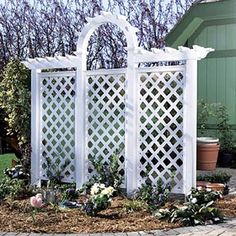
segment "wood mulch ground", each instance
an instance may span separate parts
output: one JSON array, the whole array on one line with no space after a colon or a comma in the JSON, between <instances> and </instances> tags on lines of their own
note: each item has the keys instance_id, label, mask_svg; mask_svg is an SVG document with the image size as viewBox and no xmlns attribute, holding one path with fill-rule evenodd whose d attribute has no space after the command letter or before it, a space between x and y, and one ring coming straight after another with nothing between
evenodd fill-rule
<instances>
[{"instance_id":1,"label":"wood mulch ground","mask_svg":"<svg viewBox=\"0 0 236 236\"><path fill-rule=\"evenodd\" d=\"M217 202L216 207L220 209L223 214L227 217L236 217L236 196L226 196L224 199Z\"/></svg>"},{"instance_id":2,"label":"wood mulch ground","mask_svg":"<svg viewBox=\"0 0 236 236\"><path fill-rule=\"evenodd\" d=\"M125 200L120 197L116 197L112 203L111 207L100 214L96 217L90 217L85 215L82 211L78 209L62 210L57 207L48 206L36 213L34 223L32 216L32 209L29 203L29 199L25 200L18 200L11 202L5 202L0 205L0 231L9 232L26 232L59 233L87 233L110 232L144 231L159 229L167 229L179 227L180 225L158 220L148 212L144 210L136 212L126 213L123 207L123 204ZM227 198L218 202L217 205L227 217L236 216L236 198Z\"/></svg>"}]
</instances>

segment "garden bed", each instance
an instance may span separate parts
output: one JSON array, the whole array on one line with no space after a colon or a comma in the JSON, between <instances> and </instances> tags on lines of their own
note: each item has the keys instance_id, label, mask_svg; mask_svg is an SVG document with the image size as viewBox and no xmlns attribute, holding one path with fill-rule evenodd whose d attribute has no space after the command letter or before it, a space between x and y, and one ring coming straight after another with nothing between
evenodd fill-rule
<instances>
[{"instance_id":1,"label":"garden bed","mask_svg":"<svg viewBox=\"0 0 236 236\"><path fill-rule=\"evenodd\" d=\"M63 210L57 207L48 206L40 210L35 217L35 223L33 222L32 213L32 209L29 202L29 199L23 200L19 200L8 202L3 202L0 208L0 231L9 232L30 232L53 233L87 233L110 232L146 231L158 229L169 229L183 226L179 223L170 223L156 219L152 214L145 210L141 210L136 212L126 212L124 208L125 199L121 197L115 197L110 208L101 212L95 217L88 217L85 213L78 209ZM225 216L230 217L236 216L236 198L227 197L223 200L219 200L216 205L220 209L221 209Z\"/></svg>"},{"instance_id":2,"label":"garden bed","mask_svg":"<svg viewBox=\"0 0 236 236\"><path fill-rule=\"evenodd\" d=\"M49 206L41 210L35 215L36 221L37 222L33 223L32 214L32 209L29 202L29 199L25 200L18 200L11 202L3 202L0 208L0 231L9 232L26 232L59 233L87 233L110 232L119 232L138 231L160 229L168 229L178 227L181 225L176 223L175 224L162 221L157 219L145 210L127 213L124 209L123 205L126 200L120 197L115 197L110 208L101 212L95 217L88 217L85 213L78 209L62 210L56 207Z\"/></svg>"}]
</instances>

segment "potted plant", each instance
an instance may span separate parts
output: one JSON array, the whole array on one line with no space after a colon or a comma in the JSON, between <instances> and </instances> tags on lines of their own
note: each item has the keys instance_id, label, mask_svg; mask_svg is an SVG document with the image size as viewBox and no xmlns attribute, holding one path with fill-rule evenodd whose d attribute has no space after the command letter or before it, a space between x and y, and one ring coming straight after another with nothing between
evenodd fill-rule
<instances>
[{"instance_id":1,"label":"potted plant","mask_svg":"<svg viewBox=\"0 0 236 236\"><path fill-rule=\"evenodd\" d=\"M197 140L197 169L200 170L215 170L218 157L219 149L220 148L219 139L211 137L198 137ZM198 131L202 136L205 132L206 125L208 122L210 117L214 118L215 116L215 104L208 104L202 100L198 102Z\"/></svg>"},{"instance_id":2,"label":"potted plant","mask_svg":"<svg viewBox=\"0 0 236 236\"><path fill-rule=\"evenodd\" d=\"M217 120L218 122L217 127L219 135L221 145L219 158L218 161L219 165L222 167L230 167L232 163L233 155L233 135L230 129L229 120L229 115L225 106L221 105L219 105L217 109Z\"/></svg>"}]
</instances>

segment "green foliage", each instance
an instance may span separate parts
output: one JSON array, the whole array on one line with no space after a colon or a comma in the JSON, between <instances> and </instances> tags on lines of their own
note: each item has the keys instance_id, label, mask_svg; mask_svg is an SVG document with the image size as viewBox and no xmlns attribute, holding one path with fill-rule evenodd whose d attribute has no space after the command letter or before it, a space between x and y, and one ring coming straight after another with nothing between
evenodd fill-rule
<instances>
[{"instance_id":1,"label":"green foliage","mask_svg":"<svg viewBox=\"0 0 236 236\"><path fill-rule=\"evenodd\" d=\"M3 72L3 78L0 83L0 108L3 109L5 116L5 120L7 123L8 127L7 129L8 135L16 135L18 142L19 148L23 156L23 160L22 161L25 167L29 168L30 152L30 108L31 110L30 101L30 72L20 61L16 59L12 59L6 66Z\"/></svg>"},{"instance_id":2,"label":"green foliage","mask_svg":"<svg viewBox=\"0 0 236 236\"><path fill-rule=\"evenodd\" d=\"M95 174L90 178L88 182L84 184L81 190L81 192L87 191L88 192L92 186L96 183L102 183L106 185L104 186L111 186L119 192L120 191L120 187L122 183L123 179L119 172L119 157L117 154L113 154L109 160L109 164L104 164L104 159L101 155L97 158L89 158L89 160L92 164L95 171Z\"/></svg>"},{"instance_id":3,"label":"green foliage","mask_svg":"<svg viewBox=\"0 0 236 236\"><path fill-rule=\"evenodd\" d=\"M229 114L226 107L220 103L206 103L205 101L201 100L198 103L197 122L201 135L203 134L207 124L208 124L210 119L213 119L217 126L217 133L219 136L220 143L221 147L221 151L225 152L230 153L233 151L234 142L233 141L233 135L231 129L230 131L229 118Z\"/></svg>"},{"instance_id":4,"label":"green foliage","mask_svg":"<svg viewBox=\"0 0 236 236\"><path fill-rule=\"evenodd\" d=\"M54 160L46 156L45 161L46 159L46 174L49 181L48 182L48 186L46 187L56 187L56 186L61 184L63 182L61 182L64 176L63 177L63 173L68 165L70 164L69 161L65 161L63 165L60 166L52 161Z\"/></svg>"},{"instance_id":5,"label":"green foliage","mask_svg":"<svg viewBox=\"0 0 236 236\"><path fill-rule=\"evenodd\" d=\"M0 182L0 200L4 200L6 198L17 199L24 198L32 194L32 189L26 184L24 180L12 179L5 177Z\"/></svg>"},{"instance_id":6,"label":"green foliage","mask_svg":"<svg viewBox=\"0 0 236 236\"><path fill-rule=\"evenodd\" d=\"M8 124L8 134L13 135L11 134L16 134L20 145L21 146L29 143L30 139L30 78L30 72L20 61L16 59L11 59L4 70L3 74L3 78L0 84L0 106L4 111L6 115L5 119Z\"/></svg>"},{"instance_id":7,"label":"green foliage","mask_svg":"<svg viewBox=\"0 0 236 236\"><path fill-rule=\"evenodd\" d=\"M4 178L5 176L4 171L6 168L10 168L12 165L12 160L15 160L16 158L14 154L3 154L5 155L0 155L0 179Z\"/></svg>"},{"instance_id":8,"label":"green foliage","mask_svg":"<svg viewBox=\"0 0 236 236\"><path fill-rule=\"evenodd\" d=\"M79 195L79 193L76 189L75 186L71 186L73 187L68 187L62 190L61 188L60 190L62 194L62 198L63 200L76 201L74 200L78 199Z\"/></svg>"},{"instance_id":9,"label":"green foliage","mask_svg":"<svg viewBox=\"0 0 236 236\"><path fill-rule=\"evenodd\" d=\"M199 130L202 135L210 118L214 118L216 115L215 108L215 104L212 103L212 104L207 103L203 100L199 100L197 104L197 122L198 128Z\"/></svg>"},{"instance_id":10,"label":"green foliage","mask_svg":"<svg viewBox=\"0 0 236 236\"><path fill-rule=\"evenodd\" d=\"M226 107L220 104L217 107L216 116L217 114L217 128L218 130L220 143L221 147L221 151L228 153L232 153L234 144L233 141L233 135L231 129L230 131L229 119L229 115Z\"/></svg>"},{"instance_id":11,"label":"green foliage","mask_svg":"<svg viewBox=\"0 0 236 236\"><path fill-rule=\"evenodd\" d=\"M0 182L0 200L3 200L4 199L10 194L11 190L10 179L5 177L6 178L3 178Z\"/></svg>"},{"instance_id":12,"label":"green foliage","mask_svg":"<svg viewBox=\"0 0 236 236\"><path fill-rule=\"evenodd\" d=\"M137 195L137 199L138 199L147 203L148 207L148 209L152 211L155 210L166 203L169 198L169 196L171 189L171 184L168 184L164 185L162 180L160 178L155 186L150 183L148 183L142 184L142 185L139 189Z\"/></svg>"},{"instance_id":13,"label":"green foliage","mask_svg":"<svg viewBox=\"0 0 236 236\"><path fill-rule=\"evenodd\" d=\"M197 176L197 180L200 181L206 181L214 183L220 183L227 184L230 180L231 177L233 177L225 172L219 172L221 171L214 173L205 175L201 175Z\"/></svg>"},{"instance_id":14,"label":"green foliage","mask_svg":"<svg viewBox=\"0 0 236 236\"><path fill-rule=\"evenodd\" d=\"M207 204L212 201L215 202L216 200L221 198L221 193L219 192L213 191L206 189L208 190L200 190L193 188L192 187L191 193L187 195L186 200L186 201L194 204L201 205ZM195 199L194 201L192 200Z\"/></svg>"},{"instance_id":15,"label":"green foliage","mask_svg":"<svg viewBox=\"0 0 236 236\"><path fill-rule=\"evenodd\" d=\"M147 208L147 204L144 201L133 199L130 200L128 199L124 202L123 207L126 213L127 212L131 212L140 211Z\"/></svg>"},{"instance_id":16,"label":"green foliage","mask_svg":"<svg viewBox=\"0 0 236 236\"><path fill-rule=\"evenodd\" d=\"M192 189L190 194L186 197L186 203L183 205L173 205L168 209L159 209L154 215L159 219L166 219L170 222L176 222L178 221L182 223L187 226L202 225L208 223L221 223L224 219L221 213L218 209L213 206L214 202L221 197L220 193L218 192L202 190Z\"/></svg>"}]
</instances>

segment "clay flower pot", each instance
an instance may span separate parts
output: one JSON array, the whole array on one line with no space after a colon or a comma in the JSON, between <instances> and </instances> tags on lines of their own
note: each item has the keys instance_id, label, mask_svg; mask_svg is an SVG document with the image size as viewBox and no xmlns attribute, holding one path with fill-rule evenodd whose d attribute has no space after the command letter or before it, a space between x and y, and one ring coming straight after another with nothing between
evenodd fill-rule
<instances>
[{"instance_id":1,"label":"clay flower pot","mask_svg":"<svg viewBox=\"0 0 236 236\"><path fill-rule=\"evenodd\" d=\"M211 171L216 169L216 165L218 157L218 155L220 147L219 140L208 137L200 137L202 138L197 138L197 169L200 170L204 170Z\"/></svg>"},{"instance_id":2,"label":"clay flower pot","mask_svg":"<svg viewBox=\"0 0 236 236\"><path fill-rule=\"evenodd\" d=\"M198 181L197 180L196 185L198 189L199 187L203 189L206 189L206 186L210 184L211 184L211 182L205 181Z\"/></svg>"},{"instance_id":3,"label":"clay flower pot","mask_svg":"<svg viewBox=\"0 0 236 236\"><path fill-rule=\"evenodd\" d=\"M209 183L211 184L207 184L206 187L207 188L208 188L214 191L219 191L223 193L224 193L224 191L225 185L221 183Z\"/></svg>"}]
</instances>

